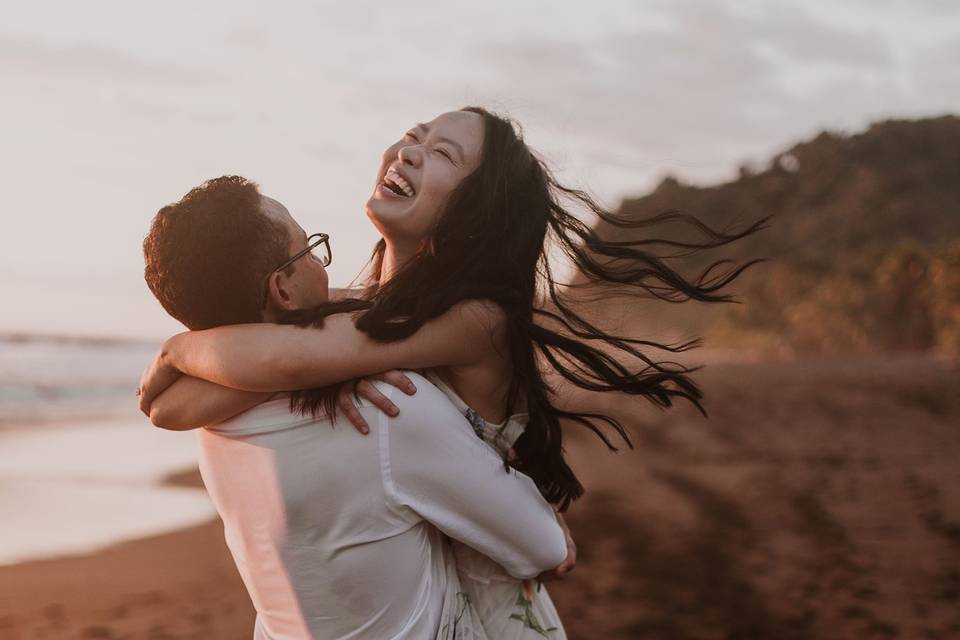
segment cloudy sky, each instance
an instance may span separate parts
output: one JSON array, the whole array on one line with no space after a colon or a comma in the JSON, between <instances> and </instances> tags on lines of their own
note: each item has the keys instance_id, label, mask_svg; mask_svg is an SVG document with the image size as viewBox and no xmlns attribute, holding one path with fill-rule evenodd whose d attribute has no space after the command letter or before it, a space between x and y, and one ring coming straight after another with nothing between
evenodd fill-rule
<instances>
[{"instance_id":1,"label":"cloudy sky","mask_svg":"<svg viewBox=\"0 0 960 640\"><path fill-rule=\"evenodd\" d=\"M75 1L5 3L0 33L0 169L4 193L0 225L0 330L157 338L181 329L155 303L143 283L140 244L154 212L205 179L226 173L244 174L287 205L307 230L331 233L336 255L330 278L340 285L356 276L377 236L363 214L381 151L413 124L462 105L479 103L508 113L524 124L528 139L568 182L589 188L613 207L625 195L643 193L667 173L701 184L730 178L740 163L759 160L825 128L855 132L878 118L927 116L960 111L960 4L952 0L669 1L613 0L369 2L128 1L100 0Z\"/></svg>"}]
</instances>

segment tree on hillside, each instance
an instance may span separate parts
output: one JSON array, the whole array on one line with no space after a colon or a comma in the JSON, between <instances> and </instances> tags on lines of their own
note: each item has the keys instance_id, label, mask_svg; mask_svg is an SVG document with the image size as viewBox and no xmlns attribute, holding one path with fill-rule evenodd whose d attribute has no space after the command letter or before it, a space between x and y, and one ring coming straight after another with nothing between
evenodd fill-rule
<instances>
[{"instance_id":1,"label":"tree on hillside","mask_svg":"<svg viewBox=\"0 0 960 640\"><path fill-rule=\"evenodd\" d=\"M721 231L773 214L769 230L722 249L723 256L740 263L758 257L769 258L769 265L747 273L738 289L743 305L718 310L666 309L661 315L684 325L683 313L716 344L779 346L802 352L843 352L882 349L931 349L960 355L960 180L955 179L960 162L960 119L954 115L915 121L893 120L878 122L859 134L823 133L774 156L765 170L743 170L736 181L698 188L675 178L664 179L649 195L624 201L619 213L641 219L672 208L692 214ZM603 238L632 239L629 232L599 224L595 228Z\"/></svg>"}]
</instances>

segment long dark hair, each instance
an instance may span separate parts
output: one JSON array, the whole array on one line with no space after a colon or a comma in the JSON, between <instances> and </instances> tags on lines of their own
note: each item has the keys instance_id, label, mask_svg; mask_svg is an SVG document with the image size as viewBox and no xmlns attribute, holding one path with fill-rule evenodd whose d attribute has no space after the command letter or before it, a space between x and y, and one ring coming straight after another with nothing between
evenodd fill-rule
<instances>
[{"instance_id":1,"label":"long dark hair","mask_svg":"<svg viewBox=\"0 0 960 640\"><path fill-rule=\"evenodd\" d=\"M397 341L409 336L459 302L472 299L493 301L505 310L513 375L506 400L506 415L521 407L530 414L527 428L515 444L512 465L532 478L546 499L564 509L583 493L583 487L563 457L561 420L569 420L586 426L614 450L614 445L599 425L607 424L630 446L630 439L622 424L610 415L563 410L556 405L541 368L546 365L576 387L597 392L619 392L643 397L661 407L670 407L676 398L686 399L703 412L700 389L691 378L692 368L655 359L650 351L681 352L697 346L697 341L669 344L606 333L572 308L554 277L549 258L551 245L559 248L588 279L675 303L685 300L724 302L732 299L722 290L756 260L737 266L721 259L691 278L683 275L652 251L658 246L679 249L688 254L721 246L758 231L766 220L761 220L734 234L715 231L688 214L672 211L642 220L629 220L605 210L585 192L562 186L523 140L518 124L478 107L466 107L484 119L484 140L479 166L454 190L440 218L416 255L381 286L378 281L385 245L382 239L374 250L367 299L342 303L337 311L357 311L356 326L377 341ZM613 227L627 229L652 228L663 223L679 223L697 232L698 240L653 239L606 241L564 206L568 202L589 211ZM303 412L332 411L340 384L319 391L295 394L292 405ZM312 323L331 313L329 309L290 315L287 322ZM623 363L638 358L644 365L637 371Z\"/></svg>"}]
</instances>

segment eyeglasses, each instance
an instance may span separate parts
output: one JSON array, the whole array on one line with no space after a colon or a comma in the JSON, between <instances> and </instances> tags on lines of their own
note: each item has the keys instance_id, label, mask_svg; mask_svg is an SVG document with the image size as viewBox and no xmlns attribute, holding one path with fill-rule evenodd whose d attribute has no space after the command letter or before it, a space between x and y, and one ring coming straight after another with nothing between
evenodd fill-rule
<instances>
[{"instance_id":1,"label":"eyeglasses","mask_svg":"<svg viewBox=\"0 0 960 640\"><path fill-rule=\"evenodd\" d=\"M306 248L292 256L273 271L274 273L283 270L308 253L312 253L321 263L325 267L330 265L332 261L332 254L330 246L328 234L322 233L318 233L312 235L307 238L307 244Z\"/></svg>"},{"instance_id":2,"label":"eyeglasses","mask_svg":"<svg viewBox=\"0 0 960 640\"><path fill-rule=\"evenodd\" d=\"M332 261L332 254L329 241L329 235L322 233L318 233L312 235L307 238L307 244L306 248L292 256L271 272L271 274L284 270L306 254L312 253L317 260L325 267L329 265ZM261 309L267 304L269 293L268 283L269 279L269 275L264 279Z\"/></svg>"}]
</instances>

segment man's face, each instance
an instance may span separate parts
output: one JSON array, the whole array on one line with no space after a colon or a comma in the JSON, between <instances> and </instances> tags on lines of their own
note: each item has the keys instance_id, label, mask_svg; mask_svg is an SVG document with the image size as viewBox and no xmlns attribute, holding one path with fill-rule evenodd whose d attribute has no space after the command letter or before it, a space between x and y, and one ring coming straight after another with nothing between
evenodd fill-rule
<instances>
[{"instance_id":1,"label":"man's face","mask_svg":"<svg viewBox=\"0 0 960 640\"><path fill-rule=\"evenodd\" d=\"M308 252L293 263L286 273L275 274L279 277L278 283L289 298L290 309L299 309L308 308L328 302L329 296L328 276L323 265L317 257ZM287 209L278 201L267 196L261 196L261 205L263 213L289 231L290 242L287 255L292 256L307 248L307 234L303 229L292 217Z\"/></svg>"}]
</instances>

